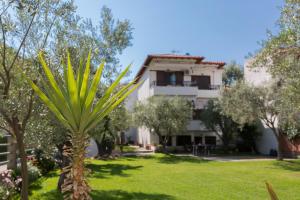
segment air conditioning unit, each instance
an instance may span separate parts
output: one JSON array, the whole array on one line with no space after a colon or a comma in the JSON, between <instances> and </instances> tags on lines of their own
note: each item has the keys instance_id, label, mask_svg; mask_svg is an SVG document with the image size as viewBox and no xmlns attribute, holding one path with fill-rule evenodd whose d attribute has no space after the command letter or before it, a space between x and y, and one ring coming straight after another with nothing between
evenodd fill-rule
<instances>
[{"instance_id":1,"label":"air conditioning unit","mask_svg":"<svg viewBox=\"0 0 300 200\"><path fill-rule=\"evenodd\" d=\"M184 75L189 75L190 73L190 71L189 70L185 70L184 73Z\"/></svg>"}]
</instances>

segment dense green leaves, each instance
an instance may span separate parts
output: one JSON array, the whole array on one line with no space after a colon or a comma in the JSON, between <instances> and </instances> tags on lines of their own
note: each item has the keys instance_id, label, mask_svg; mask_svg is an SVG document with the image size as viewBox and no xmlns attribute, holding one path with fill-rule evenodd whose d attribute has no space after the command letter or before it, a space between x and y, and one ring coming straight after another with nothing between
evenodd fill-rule
<instances>
[{"instance_id":1,"label":"dense green leaves","mask_svg":"<svg viewBox=\"0 0 300 200\"><path fill-rule=\"evenodd\" d=\"M90 84L89 83L90 61L90 53L87 61L84 74L82 79L82 75L78 74L76 80L69 54L68 55L68 64L67 69L63 72L68 74L66 74L65 86L59 86L52 73L48 67L41 53L39 57L48 81L43 81L44 91L37 86L34 82L30 81L31 86L40 98L62 123L74 134L83 134L94 127L129 95L139 86L139 84L133 85L134 81L124 86L120 91L113 95L114 90L128 71L130 66L129 66L121 73L117 79L108 89L103 97L98 100L98 102L94 102L97 89L99 84L102 71L104 67L104 63L101 63L94 76ZM78 73L80 73L84 70L79 70ZM46 85L49 81L50 85ZM82 86L78 84L82 82ZM80 93L78 92L80 87Z\"/></svg>"},{"instance_id":2,"label":"dense green leaves","mask_svg":"<svg viewBox=\"0 0 300 200\"><path fill-rule=\"evenodd\" d=\"M159 137L166 136L165 139L173 135L180 134L186 132L186 127L188 122L191 118L192 114L192 110L191 105L186 99L178 97L174 97L170 98L166 97L153 97L144 102L140 102L135 106L134 113L134 119L136 124L147 127L152 134L157 134Z\"/></svg>"},{"instance_id":3,"label":"dense green leaves","mask_svg":"<svg viewBox=\"0 0 300 200\"><path fill-rule=\"evenodd\" d=\"M241 66L239 65L234 61L233 61L227 65L226 66L223 73L222 77L222 81L225 87L226 86L230 86L244 79L244 74Z\"/></svg>"}]
</instances>

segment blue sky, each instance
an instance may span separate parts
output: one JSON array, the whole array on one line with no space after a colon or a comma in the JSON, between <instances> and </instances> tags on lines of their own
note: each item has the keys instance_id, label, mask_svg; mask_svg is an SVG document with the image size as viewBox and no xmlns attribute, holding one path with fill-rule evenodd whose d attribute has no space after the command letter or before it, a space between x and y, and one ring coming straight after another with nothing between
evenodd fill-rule
<instances>
[{"instance_id":1,"label":"blue sky","mask_svg":"<svg viewBox=\"0 0 300 200\"><path fill-rule=\"evenodd\" d=\"M133 33L133 46L127 48L119 57L122 65L127 65L133 61L132 75L134 75L141 65L148 54L171 53L172 50L176 50L180 54L190 53L192 55L204 56L208 60L229 62L235 59L238 63L243 64L248 53L252 53L259 48L258 42L266 38L266 29L276 32L276 28L275 24L280 14L279 7L283 5L283 0L125 0L74 0L78 8L78 14L84 17L91 18L96 24L99 20L101 7L105 5L111 8L115 17L121 19L129 19L134 28Z\"/></svg>"}]
</instances>

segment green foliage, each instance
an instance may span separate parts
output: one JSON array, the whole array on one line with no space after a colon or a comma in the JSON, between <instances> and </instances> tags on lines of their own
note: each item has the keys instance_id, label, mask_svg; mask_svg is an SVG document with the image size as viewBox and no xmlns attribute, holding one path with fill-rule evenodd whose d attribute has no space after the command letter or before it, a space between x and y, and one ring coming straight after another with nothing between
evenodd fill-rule
<instances>
[{"instance_id":1,"label":"green foliage","mask_svg":"<svg viewBox=\"0 0 300 200\"><path fill-rule=\"evenodd\" d=\"M28 79L29 83L41 100L57 118L65 128L69 130L72 144L72 150L68 155L72 160L70 166L64 168L64 173L66 173L66 178L64 182L62 190L66 196L64 198L79 199L90 199L89 194L90 189L84 176L84 161L86 145L87 145L88 132L92 129L110 113L129 95L140 85L138 84L134 84L135 80L124 86L118 91L115 94L114 91L128 71L130 66L127 67L108 88L102 97L96 101L95 100L96 94L104 66L104 62L100 64L93 78L89 79L91 62L91 52L90 52L86 61L86 66L84 70L79 70L75 76L74 72L69 54L68 55L67 65L64 69L63 76L63 80L56 80L53 74L44 59L42 53L39 54L39 58L45 75L46 80L42 79L41 83L43 87L38 87L32 80Z\"/></svg>"},{"instance_id":2,"label":"green foliage","mask_svg":"<svg viewBox=\"0 0 300 200\"><path fill-rule=\"evenodd\" d=\"M153 97L144 102L138 102L134 109L134 120L137 125L144 126L148 128L152 134L156 134L160 137L165 136L165 140L169 139L170 136L180 134L186 131L186 127L188 122L191 118L192 114L192 109L190 103L186 99L178 97L170 97L172 98L164 97ZM162 142L166 145L167 141Z\"/></svg>"},{"instance_id":3,"label":"green foliage","mask_svg":"<svg viewBox=\"0 0 300 200\"><path fill-rule=\"evenodd\" d=\"M238 132L238 136L242 139L241 143L238 143L237 148L238 148L240 152L253 152L257 153L256 144L256 140L261 134L261 133L258 129L258 125L255 123L251 124L246 124L242 126L244 127L239 128Z\"/></svg>"},{"instance_id":4,"label":"green foliage","mask_svg":"<svg viewBox=\"0 0 300 200\"><path fill-rule=\"evenodd\" d=\"M227 64L223 72L222 79L222 83L223 81L224 86L231 86L237 82L239 82L243 80L244 76L243 69L242 71L242 66L238 65L235 61L230 62L232 63Z\"/></svg>"},{"instance_id":5,"label":"green foliage","mask_svg":"<svg viewBox=\"0 0 300 200\"><path fill-rule=\"evenodd\" d=\"M248 85L244 83L241 83L229 89L224 89L221 97L220 104L224 113L232 117L234 121L238 122L240 124L252 123L259 119L263 120L267 122L270 119L275 117L278 113L276 107L277 103L276 100L275 95L269 88L261 87L253 87Z\"/></svg>"},{"instance_id":6,"label":"green foliage","mask_svg":"<svg viewBox=\"0 0 300 200\"><path fill-rule=\"evenodd\" d=\"M93 105L93 101L95 97L98 85L100 81L101 73L104 67L104 63L101 64L97 70L93 80L89 83L90 63L90 53L86 65L84 74L77 74L77 81L75 78L73 69L71 63L70 57L68 55L68 66L64 73L65 80L64 81L64 85L59 86L52 73L41 54L39 56L47 80L43 80L44 93L33 81L29 80L31 86L40 98L55 115L62 124L74 134L79 134L86 133L93 128L128 96L140 84L137 84L130 88L134 82L132 82L122 88L120 91L113 95L112 93L122 78L128 71L130 66L129 66L121 73L117 79L107 90L102 98L98 102Z\"/></svg>"},{"instance_id":7,"label":"green foliage","mask_svg":"<svg viewBox=\"0 0 300 200\"><path fill-rule=\"evenodd\" d=\"M42 151L44 150L39 149L35 149L34 152L34 156L36 160L36 165L41 172L42 175L45 175L54 169L55 165L55 161L54 160L51 156L47 155Z\"/></svg>"},{"instance_id":8,"label":"green foliage","mask_svg":"<svg viewBox=\"0 0 300 200\"><path fill-rule=\"evenodd\" d=\"M237 123L233 121L231 117L226 115L227 114L222 113L222 109L220 106L220 102L216 100L209 100L207 104L201 113L200 119L209 130L213 130L221 139L226 149L228 145L235 137L237 135L238 125Z\"/></svg>"},{"instance_id":9,"label":"green foliage","mask_svg":"<svg viewBox=\"0 0 300 200\"><path fill-rule=\"evenodd\" d=\"M281 107L281 113L285 113L282 119L287 121L285 123L286 131L294 130L298 129L300 119L298 114L300 110L300 71L300 61L299 63L300 55L299 37L300 33L300 18L299 16L300 0L285 0L285 4L281 9L281 15L278 21L279 31L275 35L269 32L266 40L262 42L262 47L254 57L254 61L251 67L265 67L272 75L274 79L280 83L278 87L281 91L281 102L285 105Z\"/></svg>"},{"instance_id":10,"label":"green foliage","mask_svg":"<svg viewBox=\"0 0 300 200\"><path fill-rule=\"evenodd\" d=\"M19 180L21 179L16 178L13 174L12 170L5 170L0 173L0 196L1 200L8 200L12 198L19 190L20 192L19 183L20 183Z\"/></svg>"},{"instance_id":11,"label":"green foliage","mask_svg":"<svg viewBox=\"0 0 300 200\"><path fill-rule=\"evenodd\" d=\"M35 181L39 178L40 178L42 174L41 173L38 167L35 166L29 162L27 163L28 169L27 169L28 171L28 175L29 183L31 183ZM18 166L16 170L14 170L13 176L16 178L21 176L21 166Z\"/></svg>"}]
</instances>

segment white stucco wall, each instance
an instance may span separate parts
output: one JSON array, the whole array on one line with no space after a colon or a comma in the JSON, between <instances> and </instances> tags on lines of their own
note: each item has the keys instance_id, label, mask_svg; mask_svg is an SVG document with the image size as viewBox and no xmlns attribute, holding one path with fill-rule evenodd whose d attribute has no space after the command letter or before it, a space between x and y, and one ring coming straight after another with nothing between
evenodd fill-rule
<instances>
[{"instance_id":1,"label":"white stucco wall","mask_svg":"<svg viewBox=\"0 0 300 200\"><path fill-rule=\"evenodd\" d=\"M266 69L262 67L256 68L250 68L252 60L249 60L245 62L244 69L244 73L245 79L248 83L253 85L256 86L263 85L269 82L272 78L270 74L268 73Z\"/></svg>"},{"instance_id":2,"label":"white stucco wall","mask_svg":"<svg viewBox=\"0 0 300 200\"><path fill-rule=\"evenodd\" d=\"M272 76L268 73L266 69L262 67L256 68L250 68L252 60L249 60L245 62L244 69L244 74L246 82L254 86L263 86L267 84L272 80ZM277 147L278 143L275 136L269 128L262 122L261 122L260 126L260 130L263 134L261 136L257 138L256 142L257 150L262 154L268 155L269 154L271 149L275 149L275 150L279 149Z\"/></svg>"},{"instance_id":3,"label":"white stucco wall","mask_svg":"<svg viewBox=\"0 0 300 200\"><path fill-rule=\"evenodd\" d=\"M157 62L151 62L141 77L140 82L143 82L141 86L137 89L135 94L134 94L128 99L129 103L126 105L130 108L133 108L134 104L138 101L146 101L149 97L158 95L171 96L182 96L186 97L190 99L195 99L197 109L198 108L202 108L207 100L211 98L215 98L219 96L219 90L200 90L196 87L178 86L156 86L151 83L156 81L156 70L169 71L188 71L188 74L184 74L184 81L191 81L191 75L205 75L211 77L211 85L222 85L222 75L223 69L218 69L218 65L211 65L195 64L189 61L182 61L174 60L169 63L169 61ZM135 138L138 144L144 144L142 145L153 144L158 144L159 141L157 136L150 134L149 130L143 127L139 127L137 128L132 128L126 132L126 136L131 136L132 139ZM200 125L199 121L191 121L188 126L188 130L198 130L205 129Z\"/></svg>"},{"instance_id":4,"label":"white stucco wall","mask_svg":"<svg viewBox=\"0 0 300 200\"><path fill-rule=\"evenodd\" d=\"M98 150L97 145L94 139L90 139L90 143L86 150L86 157L94 157L98 155Z\"/></svg>"},{"instance_id":5,"label":"white stucco wall","mask_svg":"<svg viewBox=\"0 0 300 200\"><path fill-rule=\"evenodd\" d=\"M270 128L268 128L265 124L261 123L260 126L260 130L262 131L262 135L261 136L257 138L256 143L258 152L265 155L269 155L271 149L273 149L277 150L277 147L278 143L275 136Z\"/></svg>"}]
</instances>

